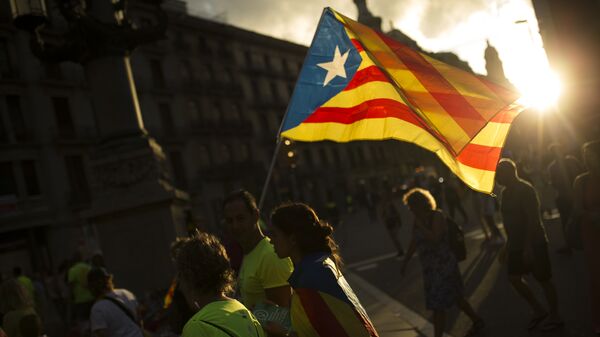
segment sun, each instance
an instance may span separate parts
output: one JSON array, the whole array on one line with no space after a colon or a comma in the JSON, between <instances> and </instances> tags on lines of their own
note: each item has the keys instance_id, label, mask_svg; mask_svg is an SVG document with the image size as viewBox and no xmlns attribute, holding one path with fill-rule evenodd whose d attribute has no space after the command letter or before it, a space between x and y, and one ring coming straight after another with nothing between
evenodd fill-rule
<instances>
[{"instance_id":1,"label":"sun","mask_svg":"<svg viewBox=\"0 0 600 337\"><path fill-rule=\"evenodd\" d=\"M514 83L521 95L518 103L530 108L534 109L543 114L556 106L562 90L562 86L559 78L557 74L548 68L539 67L537 70L535 67L532 69L524 69L523 76L519 76Z\"/></svg>"}]
</instances>

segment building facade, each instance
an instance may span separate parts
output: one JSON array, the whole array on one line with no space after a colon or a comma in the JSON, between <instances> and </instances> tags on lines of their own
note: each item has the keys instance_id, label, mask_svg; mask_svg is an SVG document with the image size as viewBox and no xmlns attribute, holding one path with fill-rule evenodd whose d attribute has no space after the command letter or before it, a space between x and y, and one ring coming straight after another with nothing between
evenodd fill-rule
<instances>
[{"instance_id":1,"label":"building facade","mask_svg":"<svg viewBox=\"0 0 600 337\"><path fill-rule=\"evenodd\" d=\"M131 54L131 62L145 129L161 146L167 158L175 187L190 194L190 203L187 218L188 230L195 228L217 232L221 229L221 202L227 193L238 188L247 188L259 198L275 148L277 133L308 47L188 15L182 3L171 1L167 7L169 24L165 39L138 48ZM74 63L47 64L34 57L29 48L29 37L12 26L8 2L1 2L0 9L0 273L9 274L13 266L20 265L26 272L54 270L77 251L89 255L100 251L95 227L86 218L92 200L91 186L90 149L100 141L88 81L82 67ZM378 193L381 186L401 183L416 167L429 164L444 170L434 156L412 145L394 141L339 143L327 142L305 143L285 142L279 152L272 180L265 199L265 216L271 207L284 200L301 200L321 209L332 202L341 207L351 197L358 202ZM143 1L132 1L130 11L135 25L151 25L152 17ZM139 223L141 237L146 224Z\"/></svg>"}]
</instances>

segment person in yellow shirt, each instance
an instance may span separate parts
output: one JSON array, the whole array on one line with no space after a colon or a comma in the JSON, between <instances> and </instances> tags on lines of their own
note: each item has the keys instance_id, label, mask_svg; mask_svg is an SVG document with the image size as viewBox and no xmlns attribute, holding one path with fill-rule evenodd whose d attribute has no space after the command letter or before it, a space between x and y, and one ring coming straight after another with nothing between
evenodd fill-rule
<instances>
[{"instance_id":1,"label":"person in yellow shirt","mask_svg":"<svg viewBox=\"0 0 600 337\"><path fill-rule=\"evenodd\" d=\"M266 337L260 324L249 310L240 302L227 296L232 290L233 274L228 257L223 246L215 236L205 233L198 233L192 237L179 239L172 244L172 255L176 267L180 288L188 305L196 311L183 328L182 337L229 337L233 336L256 337Z\"/></svg>"},{"instance_id":2,"label":"person in yellow shirt","mask_svg":"<svg viewBox=\"0 0 600 337\"><path fill-rule=\"evenodd\" d=\"M74 305L73 312L74 319L79 322L89 319L89 314L95 298L87 286L87 275L91 269L90 265L84 262L80 253L76 253L75 258L75 262L68 271L67 277L72 296L72 300Z\"/></svg>"},{"instance_id":3,"label":"person in yellow shirt","mask_svg":"<svg viewBox=\"0 0 600 337\"><path fill-rule=\"evenodd\" d=\"M258 302L270 302L283 307L290 307L291 289L288 283L288 279L293 271L293 265L289 258L279 258L275 252L269 238L264 235L259 224L259 211L254 197L248 191L238 190L227 196L223 203L223 207L226 229L232 237L236 239L241 246L244 254L238 277L238 286L243 304L252 309Z\"/></svg>"},{"instance_id":4,"label":"person in yellow shirt","mask_svg":"<svg viewBox=\"0 0 600 337\"><path fill-rule=\"evenodd\" d=\"M13 270L13 274L15 279L26 289L27 293L31 299L32 300L36 299L35 298L35 292L33 283L30 278L25 275L22 273L22 269L19 267L14 267Z\"/></svg>"}]
</instances>

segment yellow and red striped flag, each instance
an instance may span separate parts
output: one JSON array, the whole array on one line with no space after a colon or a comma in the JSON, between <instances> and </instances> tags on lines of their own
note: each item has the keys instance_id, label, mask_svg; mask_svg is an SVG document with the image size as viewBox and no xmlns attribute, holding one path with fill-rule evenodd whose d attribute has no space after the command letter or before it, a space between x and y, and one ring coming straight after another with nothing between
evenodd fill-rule
<instances>
[{"instance_id":1,"label":"yellow and red striped flag","mask_svg":"<svg viewBox=\"0 0 600 337\"><path fill-rule=\"evenodd\" d=\"M338 141L396 139L413 143L435 153L450 169L469 186L478 191L490 193L493 189L495 169L512 121L524 108L515 102L520 96L511 90L468 72L443 63L416 51L326 7L323 14L301 71L281 129L281 137L302 141L316 141L327 140Z\"/></svg>"}]
</instances>

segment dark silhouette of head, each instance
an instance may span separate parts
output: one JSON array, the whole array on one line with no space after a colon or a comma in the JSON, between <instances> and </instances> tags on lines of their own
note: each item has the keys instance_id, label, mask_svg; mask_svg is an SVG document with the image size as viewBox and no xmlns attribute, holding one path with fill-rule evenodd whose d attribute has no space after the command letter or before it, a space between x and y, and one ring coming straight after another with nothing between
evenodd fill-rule
<instances>
[{"instance_id":1,"label":"dark silhouette of head","mask_svg":"<svg viewBox=\"0 0 600 337\"><path fill-rule=\"evenodd\" d=\"M518 177L516 164L510 159L506 158L502 158L499 162L496 169L496 180L500 185L507 186L515 182L519 179Z\"/></svg>"},{"instance_id":2,"label":"dark silhouette of head","mask_svg":"<svg viewBox=\"0 0 600 337\"><path fill-rule=\"evenodd\" d=\"M437 204L435 199L429 191L425 189L421 188L413 188L406 193L403 198L404 204L418 217L423 216L433 210L437 209Z\"/></svg>"}]
</instances>

